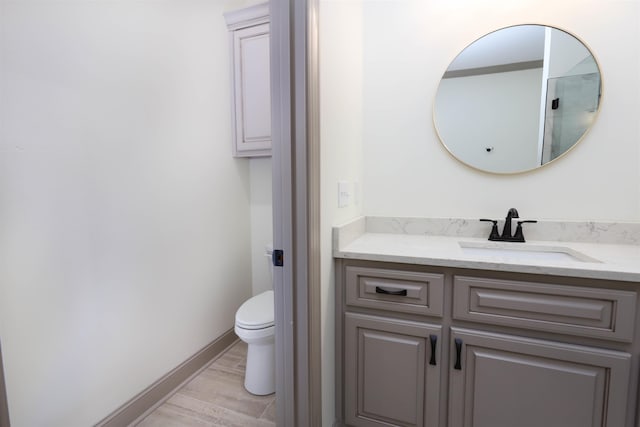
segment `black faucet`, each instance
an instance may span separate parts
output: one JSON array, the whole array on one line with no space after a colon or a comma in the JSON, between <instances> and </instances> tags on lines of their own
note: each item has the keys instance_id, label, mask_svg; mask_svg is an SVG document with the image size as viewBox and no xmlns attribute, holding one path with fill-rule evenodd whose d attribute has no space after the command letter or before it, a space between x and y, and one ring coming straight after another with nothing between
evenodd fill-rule
<instances>
[{"instance_id":1,"label":"black faucet","mask_svg":"<svg viewBox=\"0 0 640 427\"><path fill-rule=\"evenodd\" d=\"M517 210L514 208L510 208L505 219L505 222L503 227L503 231L501 235L502 240L503 239L510 239L513 237L511 231L512 219L515 218L519 218L519 214Z\"/></svg>"},{"instance_id":2,"label":"black faucet","mask_svg":"<svg viewBox=\"0 0 640 427\"><path fill-rule=\"evenodd\" d=\"M494 223L488 240L493 241L518 242L525 242L522 227L522 223L536 223L536 220L526 220L518 221L515 233L512 235L511 229L512 219L519 218L519 212L514 208L510 208L505 219L505 223L503 229L502 234L498 233L497 220L487 219L480 219L480 221L485 221Z\"/></svg>"}]
</instances>

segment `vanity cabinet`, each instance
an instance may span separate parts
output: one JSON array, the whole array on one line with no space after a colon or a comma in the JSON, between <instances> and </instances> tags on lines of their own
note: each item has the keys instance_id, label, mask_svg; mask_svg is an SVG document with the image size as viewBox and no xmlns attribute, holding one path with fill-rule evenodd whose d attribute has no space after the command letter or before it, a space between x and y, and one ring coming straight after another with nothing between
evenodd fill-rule
<instances>
[{"instance_id":1,"label":"vanity cabinet","mask_svg":"<svg viewBox=\"0 0 640 427\"><path fill-rule=\"evenodd\" d=\"M636 327L639 284L610 281L378 262L336 259L336 411L339 425L356 426L509 427L635 427L640 350Z\"/></svg>"}]
</instances>

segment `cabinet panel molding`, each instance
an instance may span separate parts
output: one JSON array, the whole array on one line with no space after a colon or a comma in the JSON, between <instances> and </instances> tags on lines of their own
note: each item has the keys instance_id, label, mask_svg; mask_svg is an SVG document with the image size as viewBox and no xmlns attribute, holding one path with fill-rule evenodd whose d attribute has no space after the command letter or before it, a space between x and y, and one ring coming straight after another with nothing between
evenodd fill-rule
<instances>
[{"instance_id":1,"label":"cabinet panel molding","mask_svg":"<svg viewBox=\"0 0 640 427\"><path fill-rule=\"evenodd\" d=\"M539 427L612 427L625 425L626 407L631 355L626 353L521 337L456 328L452 328L452 342L456 339L462 340L461 369L452 369L450 376L450 427Z\"/></svg>"},{"instance_id":2,"label":"cabinet panel molding","mask_svg":"<svg viewBox=\"0 0 640 427\"><path fill-rule=\"evenodd\" d=\"M455 319L563 333L628 342L632 340L635 325L637 292L529 282L523 282L463 276L454 276L454 298L453 315Z\"/></svg>"},{"instance_id":3,"label":"cabinet panel molding","mask_svg":"<svg viewBox=\"0 0 640 427\"><path fill-rule=\"evenodd\" d=\"M434 357L435 364L430 364L431 355L430 336L440 338L440 326L347 313L345 317L345 416L347 424L353 426L374 426L389 425L410 426L437 425L439 417L439 400L441 348L436 345Z\"/></svg>"}]
</instances>

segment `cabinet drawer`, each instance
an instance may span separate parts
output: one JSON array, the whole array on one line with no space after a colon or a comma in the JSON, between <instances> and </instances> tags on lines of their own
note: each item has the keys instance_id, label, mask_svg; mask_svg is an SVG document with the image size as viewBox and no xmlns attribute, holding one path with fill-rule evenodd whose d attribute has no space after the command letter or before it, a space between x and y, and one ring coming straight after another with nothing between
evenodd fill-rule
<instances>
[{"instance_id":1,"label":"cabinet drawer","mask_svg":"<svg viewBox=\"0 0 640 427\"><path fill-rule=\"evenodd\" d=\"M632 340L636 307L636 292L529 282L523 282L461 276L455 276L454 281L454 298L453 315L454 319L525 328L629 342Z\"/></svg>"},{"instance_id":2,"label":"cabinet drawer","mask_svg":"<svg viewBox=\"0 0 640 427\"><path fill-rule=\"evenodd\" d=\"M444 274L436 274L372 268L347 266L345 271L346 279L346 305L366 307L392 311L426 315L441 317L443 313L443 298Z\"/></svg>"}]
</instances>

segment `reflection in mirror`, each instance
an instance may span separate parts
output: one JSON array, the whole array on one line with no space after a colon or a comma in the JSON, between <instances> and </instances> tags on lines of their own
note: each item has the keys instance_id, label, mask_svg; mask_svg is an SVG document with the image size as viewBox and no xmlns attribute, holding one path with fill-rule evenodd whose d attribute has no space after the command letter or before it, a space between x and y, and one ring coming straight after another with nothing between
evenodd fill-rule
<instances>
[{"instance_id":1,"label":"reflection in mirror","mask_svg":"<svg viewBox=\"0 0 640 427\"><path fill-rule=\"evenodd\" d=\"M456 57L445 72L439 85L434 106L434 122L442 143L457 159L474 168L497 173L517 173L537 168L563 155L581 139L594 120L600 105L601 81L599 68L593 55L576 37L555 28L537 25L518 25L493 32L475 41Z\"/></svg>"}]
</instances>

